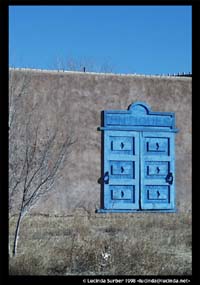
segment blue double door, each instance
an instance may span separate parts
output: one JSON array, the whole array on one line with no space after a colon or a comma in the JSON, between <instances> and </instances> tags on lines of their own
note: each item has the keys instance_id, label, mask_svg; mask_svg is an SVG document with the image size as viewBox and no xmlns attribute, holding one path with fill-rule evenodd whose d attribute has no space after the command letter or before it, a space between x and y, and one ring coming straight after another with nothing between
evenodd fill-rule
<instances>
[{"instance_id":1,"label":"blue double door","mask_svg":"<svg viewBox=\"0 0 200 285\"><path fill-rule=\"evenodd\" d=\"M174 161L173 157L174 147L174 134L165 132L148 132L126 131L104 131L104 209L111 210L131 210L158 210L169 211L174 209L175 196L174 189Z\"/></svg>"}]
</instances>

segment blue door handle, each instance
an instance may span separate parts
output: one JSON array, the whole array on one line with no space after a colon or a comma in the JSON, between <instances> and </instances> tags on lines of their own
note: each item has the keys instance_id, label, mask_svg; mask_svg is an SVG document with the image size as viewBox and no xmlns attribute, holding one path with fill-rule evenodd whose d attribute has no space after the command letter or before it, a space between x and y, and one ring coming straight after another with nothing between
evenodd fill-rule
<instances>
[{"instance_id":1,"label":"blue door handle","mask_svg":"<svg viewBox=\"0 0 200 285\"><path fill-rule=\"evenodd\" d=\"M170 184L171 186L173 182L173 175L170 171L166 177L166 182Z\"/></svg>"},{"instance_id":2,"label":"blue door handle","mask_svg":"<svg viewBox=\"0 0 200 285\"><path fill-rule=\"evenodd\" d=\"M104 183L107 184L109 183L109 172L107 172L109 171L105 172L104 177Z\"/></svg>"}]
</instances>

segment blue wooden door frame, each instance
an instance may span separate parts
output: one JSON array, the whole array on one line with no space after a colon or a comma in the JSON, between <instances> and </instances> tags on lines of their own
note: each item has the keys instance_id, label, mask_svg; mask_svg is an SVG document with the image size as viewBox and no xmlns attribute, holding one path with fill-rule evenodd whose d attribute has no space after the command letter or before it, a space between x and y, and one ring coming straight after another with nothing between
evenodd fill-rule
<instances>
[{"instance_id":1,"label":"blue wooden door frame","mask_svg":"<svg viewBox=\"0 0 200 285\"><path fill-rule=\"evenodd\" d=\"M102 131L102 172L101 187L103 195L101 196L102 208L98 212L163 212L176 212L175 203L175 134L179 131L175 126L175 113L171 112L153 112L147 104L143 102L137 102L130 105L127 110L108 110L102 111L102 127L97 128Z\"/></svg>"}]
</instances>

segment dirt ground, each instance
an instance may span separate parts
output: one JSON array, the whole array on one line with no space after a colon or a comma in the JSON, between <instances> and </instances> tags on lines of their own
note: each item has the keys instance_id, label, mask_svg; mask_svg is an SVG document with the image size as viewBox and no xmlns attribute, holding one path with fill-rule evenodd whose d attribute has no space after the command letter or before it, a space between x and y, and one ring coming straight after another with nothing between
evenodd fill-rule
<instances>
[{"instance_id":1,"label":"dirt ground","mask_svg":"<svg viewBox=\"0 0 200 285\"><path fill-rule=\"evenodd\" d=\"M10 275L191 275L192 265L192 255L191 218L188 214L178 213L164 213L160 214L156 213L105 214L87 213L81 210L76 210L71 215L65 216L33 215L26 216L22 222L18 246L18 252L17 256L9 258L9 267ZM9 220L10 227L9 236L10 241L9 246L10 252L12 248L14 233L17 216L12 216Z\"/></svg>"}]
</instances>

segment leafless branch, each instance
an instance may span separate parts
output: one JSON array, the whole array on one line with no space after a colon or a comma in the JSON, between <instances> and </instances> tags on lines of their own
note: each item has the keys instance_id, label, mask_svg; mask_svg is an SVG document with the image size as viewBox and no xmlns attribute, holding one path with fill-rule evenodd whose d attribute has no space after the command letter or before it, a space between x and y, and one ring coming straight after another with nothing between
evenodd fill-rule
<instances>
[{"instance_id":1,"label":"leafless branch","mask_svg":"<svg viewBox=\"0 0 200 285\"><path fill-rule=\"evenodd\" d=\"M75 143L69 130L64 134L64 140L58 127L59 121L56 116L56 124L48 128L44 119L42 119L43 110L39 102L33 103L32 101L28 102L28 89L30 85L30 78L24 75L20 83L12 73L10 75L10 82L9 122L9 207L10 211L14 208L15 204L19 206L19 214L15 234L13 252L14 256L16 253L20 224L23 217L34 207L41 197L47 194L54 189L55 182L62 174L62 170L65 166L67 162L67 158L72 145Z\"/></svg>"}]
</instances>

